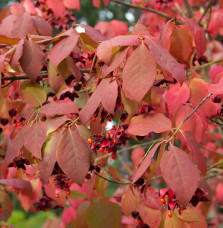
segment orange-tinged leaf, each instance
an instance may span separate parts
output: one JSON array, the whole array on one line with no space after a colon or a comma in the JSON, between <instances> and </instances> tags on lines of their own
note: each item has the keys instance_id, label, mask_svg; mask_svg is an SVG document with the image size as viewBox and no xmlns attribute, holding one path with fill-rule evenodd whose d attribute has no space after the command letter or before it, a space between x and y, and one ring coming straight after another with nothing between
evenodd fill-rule
<instances>
[{"instance_id":1,"label":"orange-tinged leaf","mask_svg":"<svg viewBox=\"0 0 223 228\"><path fill-rule=\"evenodd\" d=\"M23 52L21 57L19 60L21 66L23 70L29 78L33 81L35 81L45 62L45 53L44 53L39 45L30 39L27 42L26 40L23 46Z\"/></svg>"},{"instance_id":2,"label":"orange-tinged leaf","mask_svg":"<svg viewBox=\"0 0 223 228\"><path fill-rule=\"evenodd\" d=\"M121 176L116 168L111 166L112 167L108 167L108 175L113 179L117 181L121 181L122 180L122 176Z\"/></svg>"},{"instance_id":3,"label":"orange-tinged leaf","mask_svg":"<svg viewBox=\"0 0 223 228\"><path fill-rule=\"evenodd\" d=\"M107 64L111 63L110 62L111 57L112 53L112 46L109 40L108 41L104 41L98 46L97 51L97 55L100 61L102 61Z\"/></svg>"},{"instance_id":4,"label":"orange-tinged leaf","mask_svg":"<svg viewBox=\"0 0 223 228\"><path fill-rule=\"evenodd\" d=\"M11 38L4 35L0 35L0 44L7 44L13 46L11 45L15 45L19 43L20 39L18 38Z\"/></svg>"},{"instance_id":5,"label":"orange-tinged leaf","mask_svg":"<svg viewBox=\"0 0 223 228\"><path fill-rule=\"evenodd\" d=\"M30 84L30 82L28 81L23 81L20 86L20 90L21 94L22 97L24 102L34 107L38 107L42 105L45 101L47 97L45 90L38 84Z\"/></svg>"},{"instance_id":6,"label":"orange-tinged leaf","mask_svg":"<svg viewBox=\"0 0 223 228\"><path fill-rule=\"evenodd\" d=\"M174 114L182 104L182 103L186 103L188 101L190 93L190 91L186 83L183 83L183 84L181 87L179 83L176 84L170 87L170 89L165 92L165 99L168 109L170 115L173 116Z\"/></svg>"},{"instance_id":7,"label":"orange-tinged leaf","mask_svg":"<svg viewBox=\"0 0 223 228\"><path fill-rule=\"evenodd\" d=\"M121 208L124 213L126 216L130 216L132 211L136 211L138 207L138 205L140 201L139 195L137 191L138 190L131 189L133 188L128 188L128 190L122 195L121 204Z\"/></svg>"},{"instance_id":8,"label":"orange-tinged leaf","mask_svg":"<svg viewBox=\"0 0 223 228\"><path fill-rule=\"evenodd\" d=\"M63 36L68 35L68 36L63 38L56 43L51 50L49 54L49 58L53 66L54 66L56 70L60 62L66 58L74 49L75 48L79 38L79 34L73 29L70 29L64 33L63 32Z\"/></svg>"},{"instance_id":9,"label":"orange-tinged leaf","mask_svg":"<svg viewBox=\"0 0 223 228\"><path fill-rule=\"evenodd\" d=\"M129 57L123 70L122 78L123 80L123 90L127 98L134 100L140 103L148 91L152 86L154 82L156 74L156 62L150 52L147 48L143 42L140 46L135 49L130 57Z\"/></svg>"},{"instance_id":10,"label":"orange-tinged leaf","mask_svg":"<svg viewBox=\"0 0 223 228\"><path fill-rule=\"evenodd\" d=\"M146 135L151 132L159 133L167 131L172 131L171 122L169 119L162 114L160 113L152 113L154 114L148 113L150 114L144 114L137 116L133 117L130 122L127 132L133 135L145 136Z\"/></svg>"},{"instance_id":11,"label":"orange-tinged leaf","mask_svg":"<svg viewBox=\"0 0 223 228\"><path fill-rule=\"evenodd\" d=\"M160 145L162 143L157 143L149 152L146 157L142 162L134 174L133 173L132 179L132 183L135 183L144 173L148 168L149 167L151 163L151 159L152 159L157 149Z\"/></svg>"},{"instance_id":12,"label":"orange-tinged leaf","mask_svg":"<svg viewBox=\"0 0 223 228\"><path fill-rule=\"evenodd\" d=\"M200 174L197 168L193 163L190 158L190 157L187 153L176 147L171 144L169 146L169 151L165 151L160 164L161 171L162 175L168 186L169 187L175 192L176 196L176 197L182 204L185 207L191 199L197 188L200 180Z\"/></svg>"},{"instance_id":13,"label":"orange-tinged leaf","mask_svg":"<svg viewBox=\"0 0 223 228\"><path fill-rule=\"evenodd\" d=\"M150 38L148 38L148 45L151 52L151 53L155 59L158 64L165 69L170 73L182 84L185 80L185 71L182 66L178 63L176 59L172 57L170 53L156 42Z\"/></svg>"},{"instance_id":14,"label":"orange-tinged leaf","mask_svg":"<svg viewBox=\"0 0 223 228\"><path fill-rule=\"evenodd\" d=\"M13 209L13 205L11 200L9 196L5 191L1 190L0 191L0 203L2 210L2 212L0 214L0 221L5 221L6 223L8 219L11 215Z\"/></svg>"},{"instance_id":15,"label":"orange-tinged leaf","mask_svg":"<svg viewBox=\"0 0 223 228\"><path fill-rule=\"evenodd\" d=\"M75 9L80 10L80 0L64 0L64 5L69 9Z\"/></svg>"},{"instance_id":16,"label":"orange-tinged leaf","mask_svg":"<svg viewBox=\"0 0 223 228\"><path fill-rule=\"evenodd\" d=\"M62 0L47 0L47 5L48 5L50 9L52 9L53 12L56 18L60 18L59 17L63 18L64 16L64 12L66 9L65 4L64 6L64 1Z\"/></svg>"},{"instance_id":17,"label":"orange-tinged leaf","mask_svg":"<svg viewBox=\"0 0 223 228\"><path fill-rule=\"evenodd\" d=\"M42 178L45 183L47 183L52 173L54 166L56 162L56 149L59 142L60 138L62 134L62 129L59 130L49 135L43 148L43 158L38 164L38 169Z\"/></svg>"},{"instance_id":18,"label":"orange-tinged leaf","mask_svg":"<svg viewBox=\"0 0 223 228\"><path fill-rule=\"evenodd\" d=\"M45 105L41 107L40 112L40 113L44 114L48 117L50 117L58 115L64 115L74 113L79 113L79 111L77 105L72 101L64 101L60 102L52 102Z\"/></svg>"},{"instance_id":19,"label":"orange-tinged leaf","mask_svg":"<svg viewBox=\"0 0 223 228\"><path fill-rule=\"evenodd\" d=\"M81 137L76 127L72 127L72 128L65 129L62 135L56 150L57 161L59 165L64 172L68 177L69 178L79 185L83 185L82 184L89 169L90 155L90 149L88 144Z\"/></svg>"},{"instance_id":20,"label":"orange-tinged leaf","mask_svg":"<svg viewBox=\"0 0 223 228\"><path fill-rule=\"evenodd\" d=\"M180 27L176 27L175 25L175 27L170 38L171 39L170 54L174 57L180 62L183 63L187 62L190 63L190 61L194 52L195 46L194 48L193 42L193 38L190 33L190 32Z\"/></svg>"},{"instance_id":21,"label":"orange-tinged leaf","mask_svg":"<svg viewBox=\"0 0 223 228\"><path fill-rule=\"evenodd\" d=\"M44 122L40 122L36 121L30 128L28 125L27 129L27 133L25 136L24 143L24 147L31 153L36 157L40 159L42 158L41 149L44 142L46 138L47 130L46 124Z\"/></svg>"},{"instance_id":22,"label":"orange-tinged leaf","mask_svg":"<svg viewBox=\"0 0 223 228\"><path fill-rule=\"evenodd\" d=\"M155 210L146 206L147 205L142 204L140 205L138 210L139 210L140 217L142 218L143 222L150 226L151 227L155 228L159 228L160 224L162 219L161 212L160 210Z\"/></svg>"}]
</instances>

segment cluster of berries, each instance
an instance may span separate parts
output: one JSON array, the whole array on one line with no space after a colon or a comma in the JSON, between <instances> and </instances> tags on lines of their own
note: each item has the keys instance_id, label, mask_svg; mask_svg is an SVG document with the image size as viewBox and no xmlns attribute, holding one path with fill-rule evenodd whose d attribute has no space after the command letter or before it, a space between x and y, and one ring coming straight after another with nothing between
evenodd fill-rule
<instances>
[{"instance_id":1,"label":"cluster of berries","mask_svg":"<svg viewBox=\"0 0 223 228\"><path fill-rule=\"evenodd\" d=\"M18 157L14 158L12 162L7 166L9 167L13 167L18 169L20 168L24 170L26 170L26 166L24 165L30 165L30 164L29 160L23 157Z\"/></svg>"},{"instance_id":2,"label":"cluster of berries","mask_svg":"<svg viewBox=\"0 0 223 228\"><path fill-rule=\"evenodd\" d=\"M160 189L159 194L161 198L160 200L162 204L167 205L168 207L168 216L171 217L172 217L172 212L170 211L174 211L177 207L178 209L178 214L181 215L183 210L185 209L182 205L176 198L174 191L172 189L164 188L165 189ZM209 200L205 194L205 191L201 188L197 188L189 203L193 206L195 207L197 206L199 202L208 202Z\"/></svg>"},{"instance_id":3,"label":"cluster of berries","mask_svg":"<svg viewBox=\"0 0 223 228\"><path fill-rule=\"evenodd\" d=\"M88 180L92 179L91 178L91 173L95 171L94 170L98 173L100 173L101 169L98 165L90 165L89 170L85 178Z\"/></svg>"},{"instance_id":4,"label":"cluster of berries","mask_svg":"<svg viewBox=\"0 0 223 228\"><path fill-rule=\"evenodd\" d=\"M221 103L222 101L222 97L219 93L218 95L214 96L211 97L212 102L217 103ZM217 116L223 116L223 107L221 106L217 111Z\"/></svg>"},{"instance_id":5,"label":"cluster of berries","mask_svg":"<svg viewBox=\"0 0 223 228\"><path fill-rule=\"evenodd\" d=\"M59 192L61 190L67 191L65 192L67 193L65 194L70 195L70 182L69 178L67 178L65 174L60 174L56 175L54 180L52 181L54 182L56 187L56 191ZM59 198L59 194L57 192L56 197Z\"/></svg>"},{"instance_id":6,"label":"cluster of berries","mask_svg":"<svg viewBox=\"0 0 223 228\"><path fill-rule=\"evenodd\" d=\"M100 152L104 152L111 153L111 157L112 159L116 159L117 146L121 146L121 145L125 146L127 142L127 140L130 140L131 139L129 135L128 135L124 132L127 128L127 125L123 125L119 127L115 126L113 126L113 128L111 130L107 131L106 135L93 135L90 139L89 137L88 142L91 146L91 149L94 150L99 150Z\"/></svg>"}]
</instances>

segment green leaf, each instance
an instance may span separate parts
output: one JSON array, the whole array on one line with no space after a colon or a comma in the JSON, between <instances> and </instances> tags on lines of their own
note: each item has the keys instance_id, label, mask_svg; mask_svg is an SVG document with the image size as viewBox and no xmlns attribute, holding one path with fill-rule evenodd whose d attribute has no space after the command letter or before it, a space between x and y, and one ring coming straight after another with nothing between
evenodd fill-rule
<instances>
[{"instance_id":1,"label":"green leaf","mask_svg":"<svg viewBox=\"0 0 223 228\"><path fill-rule=\"evenodd\" d=\"M82 193L78 191L72 190L70 191L70 195L68 195L68 198L75 199L83 199L87 197Z\"/></svg>"},{"instance_id":2,"label":"green leaf","mask_svg":"<svg viewBox=\"0 0 223 228\"><path fill-rule=\"evenodd\" d=\"M38 107L42 105L45 101L47 99L47 95L44 89L38 84L30 84L30 82L29 81L25 81L21 83L20 88L21 95L23 99L24 102L34 107Z\"/></svg>"}]
</instances>

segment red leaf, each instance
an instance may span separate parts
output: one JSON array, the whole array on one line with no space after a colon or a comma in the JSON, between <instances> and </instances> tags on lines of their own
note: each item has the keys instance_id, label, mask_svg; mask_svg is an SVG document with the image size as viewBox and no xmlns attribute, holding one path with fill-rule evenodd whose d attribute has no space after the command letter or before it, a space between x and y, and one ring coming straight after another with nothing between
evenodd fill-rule
<instances>
[{"instance_id":1,"label":"red leaf","mask_svg":"<svg viewBox=\"0 0 223 228\"><path fill-rule=\"evenodd\" d=\"M105 64L102 69L102 77L104 77L108 75L109 73L113 71L120 66L120 65L124 60L126 56L129 49L130 48L125 48L124 50L120 51L112 57L111 63L108 65Z\"/></svg>"},{"instance_id":2,"label":"red leaf","mask_svg":"<svg viewBox=\"0 0 223 228\"><path fill-rule=\"evenodd\" d=\"M18 16L16 20L14 22L9 35L10 37L25 38L28 33L29 35L32 31L33 25L32 17L27 13L25 13L23 14Z\"/></svg>"},{"instance_id":3,"label":"red leaf","mask_svg":"<svg viewBox=\"0 0 223 228\"><path fill-rule=\"evenodd\" d=\"M142 218L143 222L150 226L151 227L155 228L159 228L160 227L161 219L162 221L161 211L159 210L155 210L146 206L147 205L140 204L142 205L140 205L138 210L139 210L140 217Z\"/></svg>"},{"instance_id":4,"label":"red leaf","mask_svg":"<svg viewBox=\"0 0 223 228\"><path fill-rule=\"evenodd\" d=\"M33 24L36 29L40 35L45 36L50 36L51 38L52 34L52 28L48 22L44 19L40 17L32 17L33 21Z\"/></svg>"},{"instance_id":5,"label":"red leaf","mask_svg":"<svg viewBox=\"0 0 223 228\"><path fill-rule=\"evenodd\" d=\"M146 135L152 131L152 132L159 133L167 131L172 131L171 122L169 119L162 114L160 113L155 113L153 114L145 114L133 117L130 122L127 132L133 135L145 136Z\"/></svg>"},{"instance_id":6,"label":"red leaf","mask_svg":"<svg viewBox=\"0 0 223 228\"><path fill-rule=\"evenodd\" d=\"M183 83L183 84L181 87L179 83L174 85L168 90L166 90L165 95L165 100L167 104L168 108L168 110L171 116L175 115L174 114L182 104L182 103L186 103L188 100L190 95L190 91L186 83Z\"/></svg>"},{"instance_id":7,"label":"red leaf","mask_svg":"<svg viewBox=\"0 0 223 228\"><path fill-rule=\"evenodd\" d=\"M209 92L207 93L218 94L223 94L223 78L220 78L222 79L218 82L220 83L215 84L211 84L209 88Z\"/></svg>"},{"instance_id":8,"label":"red leaf","mask_svg":"<svg viewBox=\"0 0 223 228\"><path fill-rule=\"evenodd\" d=\"M156 62L150 52L147 48L143 42L139 47L134 50L132 54L128 59L124 68L122 76L123 80L123 90L126 96L127 97L132 100L135 100L140 103L145 95L152 86L154 82L156 74Z\"/></svg>"},{"instance_id":9,"label":"red leaf","mask_svg":"<svg viewBox=\"0 0 223 228\"><path fill-rule=\"evenodd\" d=\"M54 166L56 162L56 152L57 146L59 142L60 138L62 134L62 129L53 133L52 133L46 141L46 143L43 148L43 158L38 164L38 169L42 178L45 183L47 183L52 173Z\"/></svg>"},{"instance_id":10,"label":"red leaf","mask_svg":"<svg viewBox=\"0 0 223 228\"><path fill-rule=\"evenodd\" d=\"M183 132L183 136L185 136L185 138L188 149L191 153L193 161L196 163L203 174L205 177L207 170L207 164L205 159L203 155L200 150L200 148L194 136L191 131L185 131L187 132Z\"/></svg>"},{"instance_id":11,"label":"red leaf","mask_svg":"<svg viewBox=\"0 0 223 228\"><path fill-rule=\"evenodd\" d=\"M35 122L31 127L27 127L27 133L25 137L24 144L25 148L36 157L40 159L42 158L41 151L42 146L46 138L47 131L46 124L43 122Z\"/></svg>"},{"instance_id":12,"label":"red leaf","mask_svg":"<svg viewBox=\"0 0 223 228\"><path fill-rule=\"evenodd\" d=\"M63 115L61 116L57 116L53 118L50 118L46 120L47 130L47 135L56 130L69 119L67 116Z\"/></svg>"},{"instance_id":13,"label":"red leaf","mask_svg":"<svg viewBox=\"0 0 223 228\"><path fill-rule=\"evenodd\" d=\"M10 66L11 64L12 69L19 71L18 66L19 59L21 58L23 51L24 39L21 39L17 45L15 52L14 52L10 61Z\"/></svg>"},{"instance_id":14,"label":"red leaf","mask_svg":"<svg viewBox=\"0 0 223 228\"><path fill-rule=\"evenodd\" d=\"M100 31L87 25L84 25L80 24L79 26L85 29L85 33L94 41L97 42L106 40L104 36L102 35Z\"/></svg>"},{"instance_id":15,"label":"red leaf","mask_svg":"<svg viewBox=\"0 0 223 228\"><path fill-rule=\"evenodd\" d=\"M102 105L106 111L112 114L114 114L114 111L115 107L118 94L118 86L116 80L115 80L109 84L103 97L102 98L102 102L101 100Z\"/></svg>"},{"instance_id":16,"label":"red leaf","mask_svg":"<svg viewBox=\"0 0 223 228\"><path fill-rule=\"evenodd\" d=\"M132 183L134 183L143 175L150 165L151 164L151 160L153 157L157 149L161 143L162 142L158 143L151 149L146 157L142 162L134 174L133 173L132 179Z\"/></svg>"},{"instance_id":17,"label":"red leaf","mask_svg":"<svg viewBox=\"0 0 223 228\"><path fill-rule=\"evenodd\" d=\"M0 221L4 221L7 222L7 221L11 215L11 214L13 210L13 205L11 200L9 196L5 191L1 190L0 191L0 203L2 210L2 212L0 214Z\"/></svg>"},{"instance_id":18,"label":"red leaf","mask_svg":"<svg viewBox=\"0 0 223 228\"><path fill-rule=\"evenodd\" d=\"M126 23L122 21L116 20L112 20L110 23L112 26L115 32L115 36L121 35L125 35L128 31L128 27Z\"/></svg>"},{"instance_id":19,"label":"red leaf","mask_svg":"<svg viewBox=\"0 0 223 228\"><path fill-rule=\"evenodd\" d=\"M23 70L29 78L35 81L45 62L45 55L40 46L30 39L24 43L23 48L23 53L19 61Z\"/></svg>"},{"instance_id":20,"label":"red leaf","mask_svg":"<svg viewBox=\"0 0 223 228\"><path fill-rule=\"evenodd\" d=\"M92 116L100 103L109 85L110 80L109 80L103 79L105 80L102 80L98 87L96 89L88 100L87 102L81 110L79 115L82 122L82 123L86 123Z\"/></svg>"},{"instance_id":21,"label":"red leaf","mask_svg":"<svg viewBox=\"0 0 223 228\"><path fill-rule=\"evenodd\" d=\"M16 136L15 138L11 139L9 137L7 145L7 150L5 158L5 165L8 165L18 154L24 143L24 138L26 134L27 130L27 126L24 126Z\"/></svg>"},{"instance_id":22,"label":"red leaf","mask_svg":"<svg viewBox=\"0 0 223 228\"><path fill-rule=\"evenodd\" d=\"M190 87L190 101L193 106L194 107L195 107L208 95L209 91L209 83L207 83L203 80L198 78L195 78L190 81L189 89ZM217 111L218 107L219 106L212 102L210 98L209 98L198 108L201 110L208 116L215 115Z\"/></svg>"},{"instance_id":23,"label":"red leaf","mask_svg":"<svg viewBox=\"0 0 223 228\"><path fill-rule=\"evenodd\" d=\"M199 56L202 56L205 51L206 51L207 45L207 40L205 32L205 29L203 28L199 25L198 24L194 18L191 19L187 18L183 18L183 20L187 22L189 26L190 31L192 35L194 38L196 46Z\"/></svg>"},{"instance_id":24,"label":"red leaf","mask_svg":"<svg viewBox=\"0 0 223 228\"><path fill-rule=\"evenodd\" d=\"M78 0L64 0L64 5L69 9L75 9L80 10L80 1Z\"/></svg>"},{"instance_id":25,"label":"red leaf","mask_svg":"<svg viewBox=\"0 0 223 228\"><path fill-rule=\"evenodd\" d=\"M79 34L73 29L69 29L69 30L62 34L64 35L68 35L67 37L63 38L54 45L49 54L49 58L56 70L58 65L58 64L68 56L73 50L75 48L79 38Z\"/></svg>"},{"instance_id":26,"label":"red leaf","mask_svg":"<svg viewBox=\"0 0 223 228\"><path fill-rule=\"evenodd\" d=\"M88 144L83 140L79 134L78 130L75 126L71 128L65 129L60 140L56 151L57 161L59 165L66 175L72 180L76 183L81 186L82 185L89 168L90 156L90 149Z\"/></svg>"},{"instance_id":27,"label":"red leaf","mask_svg":"<svg viewBox=\"0 0 223 228\"><path fill-rule=\"evenodd\" d=\"M72 58L66 58L66 63L68 68L72 74L75 78L77 82L79 82L82 76L82 74L74 62Z\"/></svg>"},{"instance_id":28,"label":"red leaf","mask_svg":"<svg viewBox=\"0 0 223 228\"><path fill-rule=\"evenodd\" d=\"M161 160L160 166L162 175L168 186L169 187L175 192L176 196L176 197L183 205L185 207L191 199L197 188L200 180L200 175L198 170L191 160L188 154L180 149L170 144L169 147L169 151L165 151L163 156Z\"/></svg>"},{"instance_id":29,"label":"red leaf","mask_svg":"<svg viewBox=\"0 0 223 228\"><path fill-rule=\"evenodd\" d=\"M28 192L32 191L32 187L30 183L31 182L25 181L27 180L17 179L0 179L0 183L3 184L7 185L12 186L15 188L22 190L24 190Z\"/></svg>"},{"instance_id":30,"label":"red leaf","mask_svg":"<svg viewBox=\"0 0 223 228\"><path fill-rule=\"evenodd\" d=\"M64 12L66 9L65 5L64 4L63 0L47 0L47 4L49 8L51 8L56 18L60 18L59 17L63 18L64 14Z\"/></svg>"},{"instance_id":31,"label":"red leaf","mask_svg":"<svg viewBox=\"0 0 223 228\"><path fill-rule=\"evenodd\" d=\"M40 113L44 114L48 117L51 117L57 115L64 115L72 113L79 113L78 107L77 106L74 102L70 101L64 102L65 101L61 102L52 102L45 105L41 107L40 112Z\"/></svg>"},{"instance_id":32,"label":"red leaf","mask_svg":"<svg viewBox=\"0 0 223 228\"><path fill-rule=\"evenodd\" d=\"M156 60L159 65L175 76L178 81L182 84L185 80L185 72L182 66L178 63L176 59L172 57L170 53L156 42L150 38L148 38L148 43L151 53Z\"/></svg>"}]
</instances>

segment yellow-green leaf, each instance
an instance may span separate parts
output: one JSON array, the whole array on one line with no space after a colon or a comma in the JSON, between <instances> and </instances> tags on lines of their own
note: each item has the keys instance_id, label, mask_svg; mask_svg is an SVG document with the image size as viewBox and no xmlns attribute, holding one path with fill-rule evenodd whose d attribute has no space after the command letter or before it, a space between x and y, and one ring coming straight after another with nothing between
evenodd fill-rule
<instances>
[{"instance_id":1,"label":"yellow-green leaf","mask_svg":"<svg viewBox=\"0 0 223 228\"><path fill-rule=\"evenodd\" d=\"M38 84L30 84L30 82L29 81L25 81L21 83L20 89L21 95L23 99L24 102L29 104L30 105L34 107L38 107L42 105L45 101L47 97L47 95L44 89Z\"/></svg>"}]
</instances>

